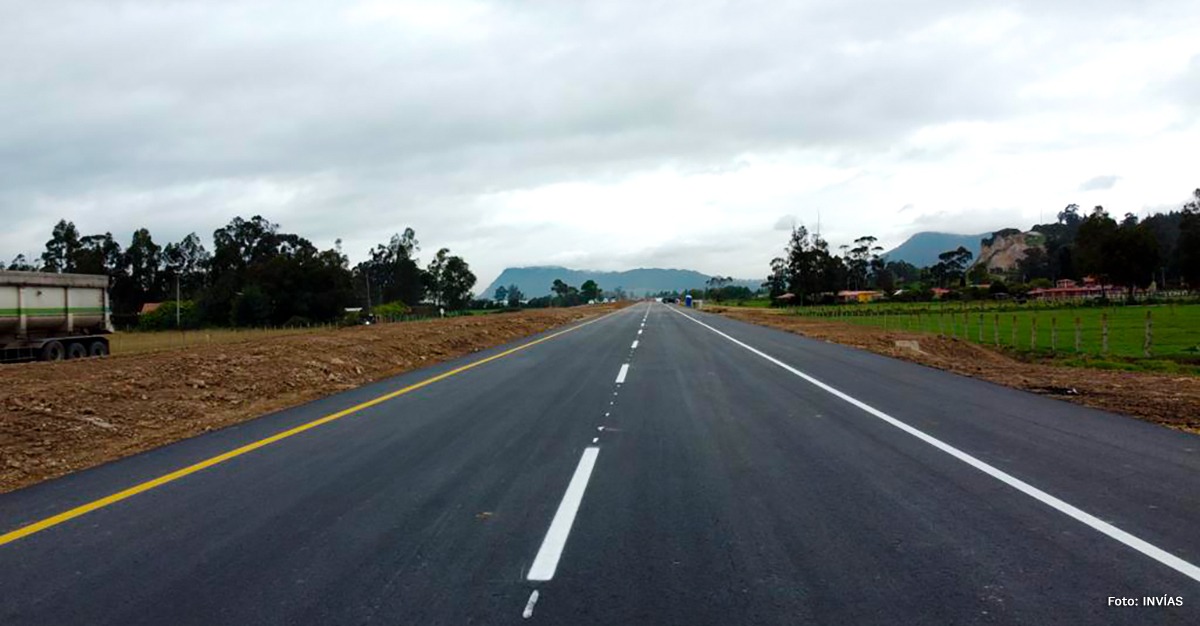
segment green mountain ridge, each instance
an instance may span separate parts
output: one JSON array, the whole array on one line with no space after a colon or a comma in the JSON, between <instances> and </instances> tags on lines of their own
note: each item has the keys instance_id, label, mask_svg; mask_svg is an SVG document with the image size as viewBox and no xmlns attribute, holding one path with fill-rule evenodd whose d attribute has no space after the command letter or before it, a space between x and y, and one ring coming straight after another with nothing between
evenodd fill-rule
<instances>
[{"instance_id":1,"label":"green mountain ridge","mask_svg":"<svg viewBox=\"0 0 1200 626\"><path fill-rule=\"evenodd\" d=\"M578 270L555 266L508 267L478 295L482 298L492 298L498 287L516 284L526 297L538 297L551 294L551 287L555 279L559 279L570 285L578 287L588 280L594 280L605 292L620 288L631 296L643 296L664 291L676 291L705 288L711 276L692 270L652 268L640 268L617 272L611 271ZM757 289L763 280L735 280L733 284Z\"/></svg>"},{"instance_id":2,"label":"green mountain ridge","mask_svg":"<svg viewBox=\"0 0 1200 626\"><path fill-rule=\"evenodd\" d=\"M928 267L937 264L939 254L962 246L970 250L974 258L978 258L981 248L982 239L992 236L993 232L986 232L981 234L967 235L930 231L922 231L914 234L901 244L883 255L888 261L904 261L919 267Z\"/></svg>"}]
</instances>

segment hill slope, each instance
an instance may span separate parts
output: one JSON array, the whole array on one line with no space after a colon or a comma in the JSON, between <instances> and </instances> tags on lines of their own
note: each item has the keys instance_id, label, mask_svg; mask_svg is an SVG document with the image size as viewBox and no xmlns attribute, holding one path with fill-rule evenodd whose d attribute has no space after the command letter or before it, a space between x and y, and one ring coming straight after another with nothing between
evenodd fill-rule
<instances>
[{"instance_id":1,"label":"hill slope","mask_svg":"<svg viewBox=\"0 0 1200 626\"><path fill-rule=\"evenodd\" d=\"M927 267L938 263L938 255L943 252L956 249L960 246L966 247L976 258L980 254L982 238L991 236L991 232L973 235L965 235L937 232L920 232L913 235L903 243L883 255L890 261L904 261L919 267Z\"/></svg>"},{"instance_id":2,"label":"hill slope","mask_svg":"<svg viewBox=\"0 0 1200 626\"><path fill-rule=\"evenodd\" d=\"M642 268L620 272L610 272L583 270L576 270L553 266L538 266L534 267L507 268L494 281L478 294L482 299L492 297L498 287L516 284L526 297L537 297L551 294L551 287L555 279L560 279L570 285L578 287L588 280L593 280L605 291L621 288L630 295L641 296L660 292L704 288L711 276L691 270ZM761 285L762 280L739 280L734 283L756 289Z\"/></svg>"}]
</instances>

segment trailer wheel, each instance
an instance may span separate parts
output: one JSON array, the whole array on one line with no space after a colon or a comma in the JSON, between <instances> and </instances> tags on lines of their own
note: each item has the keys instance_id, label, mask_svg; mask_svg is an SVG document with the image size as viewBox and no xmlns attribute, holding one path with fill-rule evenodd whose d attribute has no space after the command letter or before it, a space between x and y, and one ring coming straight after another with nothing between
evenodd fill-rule
<instances>
[{"instance_id":1,"label":"trailer wheel","mask_svg":"<svg viewBox=\"0 0 1200 626\"><path fill-rule=\"evenodd\" d=\"M84 344L76 342L70 342L67 347L67 358L73 360L87 357L88 352L87 348Z\"/></svg>"},{"instance_id":2,"label":"trailer wheel","mask_svg":"<svg viewBox=\"0 0 1200 626\"><path fill-rule=\"evenodd\" d=\"M40 357L41 361L60 361L64 359L66 354L65 348L61 342L57 341L51 341L43 345Z\"/></svg>"},{"instance_id":3,"label":"trailer wheel","mask_svg":"<svg viewBox=\"0 0 1200 626\"><path fill-rule=\"evenodd\" d=\"M89 350L89 356L94 357L103 357L109 355L109 347L107 342L98 340L91 343Z\"/></svg>"}]
</instances>

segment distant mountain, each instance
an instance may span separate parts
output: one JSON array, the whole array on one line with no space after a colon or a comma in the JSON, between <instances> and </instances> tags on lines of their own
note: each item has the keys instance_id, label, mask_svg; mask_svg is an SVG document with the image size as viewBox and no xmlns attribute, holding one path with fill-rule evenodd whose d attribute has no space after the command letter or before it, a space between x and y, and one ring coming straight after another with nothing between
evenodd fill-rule
<instances>
[{"instance_id":1,"label":"distant mountain","mask_svg":"<svg viewBox=\"0 0 1200 626\"><path fill-rule=\"evenodd\" d=\"M551 287L555 279L559 279L572 286L578 287L588 280L594 280L602 290L608 291L620 288L630 295L641 296L660 292L704 288L711 276L690 270L646 268L615 272L576 270L552 266L537 266L535 267L507 268L484 290L477 295L482 298L491 298L498 287L516 284L526 297L538 297L551 294ZM736 280L733 284L757 289L763 280Z\"/></svg>"},{"instance_id":2,"label":"distant mountain","mask_svg":"<svg viewBox=\"0 0 1200 626\"><path fill-rule=\"evenodd\" d=\"M934 265L939 261L938 255L943 252L956 249L960 246L966 247L977 259L981 249L981 240L991 236L991 232L973 235L964 235L936 232L920 232L913 235L906 241L883 255L890 261L904 261L919 267L928 267Z\"/></svg>"}]
</instances>

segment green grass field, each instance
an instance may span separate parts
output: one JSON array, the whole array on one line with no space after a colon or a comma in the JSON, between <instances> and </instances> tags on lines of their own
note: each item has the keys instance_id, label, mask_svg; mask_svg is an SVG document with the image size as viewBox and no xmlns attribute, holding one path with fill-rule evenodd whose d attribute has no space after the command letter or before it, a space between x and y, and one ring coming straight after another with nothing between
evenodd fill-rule
<instances>
[{"instance_id":1,"label":"green grass field","mask_svg":"<svg viewBox=\"0 0 1200 626\"><path fill-rule=\"evenodd\" d=\"M1147 311L1152 319L1151 357L1182 362L1200 363L1200 304L1173 304L1095 307L998 304L994 303L916 303L912 304L877 304L834 307L808 307L792 309L793 314L838 319L846 322L945 335L980 343L1023 351L1034 350L1040 354L1090 355L1139 359L1143 358ZM1103 322L1107 318L1108 350L1103 352ZM1079 346L1076 353L1076 325L1078 321Z\"/></svg>"}]
</instances>

